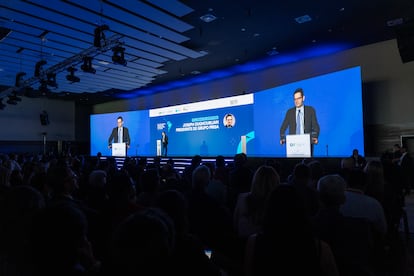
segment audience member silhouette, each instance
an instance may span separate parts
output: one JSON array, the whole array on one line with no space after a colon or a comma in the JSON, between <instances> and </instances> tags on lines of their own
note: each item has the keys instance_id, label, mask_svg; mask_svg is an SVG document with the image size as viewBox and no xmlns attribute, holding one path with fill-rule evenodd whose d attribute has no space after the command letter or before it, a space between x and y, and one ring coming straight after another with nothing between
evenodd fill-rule
<instances>
[{"instance_id":1,"label":"audience member silhouette","mask_svg":"<svg viewBox=\"0 0 414 276\"><path fill-rule=\"evenodd\" d=\"M113 275L134 276L138 275L155 276L169 275L172 271L171 257L174 250L175 239L174 224L167 214L160 209L151 207L132 214L123 220L114 231L111 244L110 254L110 258L104 270L104 275Z\"/></svg>"},{"instance_id":2,"label":"audience member silhouette","mask_svg":"<svg viewBox=\"0 0 414 276\"><path fill-rule=\"evenodd\" d=\"M205 253L206 248L198 237L189 232L188 203L184 195L180 192L176 190L167 190L162 192L161 192L157 200L156 206L163 210L172 220L174 224L175 234L175 244L171 260L172 268L171 274L178 275L198 275L211 276L215 275L220 276L220 268L213 263L212 260L207 257Z\"/></svg>"},{"instance_id":3,"label":"audience member silhouette","mask_svg":"<svg viewBox=\"0 0 414 276\"><path fill-rule=\"evenodd\" d=\"M373 226L375 238L381 240L384 238L387 231L387 224L383 207L378 200L365 194L365 173L361 170L351 170L348 175L346 194L345 192L346 199L345 203L341 206L340 210L344 216L366 218Z\"/></svg>"},{"instance_id":4,"label":"audience member silhouette","mask_svg":"<svg viewBox=\"0 0 414 276\"><path fill-rule=\"evenodd\" d=\"M318 237L329 244L334 254L339 272L341 276L368 275L372 275L373 271L374 251L374 242L369 221L364 218L345 217L340 211L340 207L346 200L345 196L346 182L340 175L326 175L319 180L317 186L321 203L321 207L318 213L313 219L315 230Z\"/></svg>"},{"instance_id":5,"label":"audience member silhouette","mask_svg":"<svg viewBox=\"0 0 414 276\"><path fill-rule=\"evenodd\" d=\"M198 236L202 240L206 247L213 249L223 249L223 246L226 245L229 240L229 236L233 235L231 220L231 215L230 211L211 196L207 194L206 190L210 180L210 171L208 167L204 165L200 165L193 171L192 182L192 190L189 199L189 210L190 232Z\"/></svg>"},{"instance_id":6,"label":"audience member silhouette","mask_svg":"<svg viewBox=\"0 0 414 276\"><path fill-rule=\"evenodd\" d=\"M148 169L141 174L140 181L140 191L137 196L136 200L137 204L145 207L149 207L153 206L158 195L160 188L160 177L158 169L150 168L152 169Z\"/></svg>"},{"instance_id":7,"label":"audience member silhouette","mask_svg":"<svg viewBox=\"0 0 414 276\"><path fill-rule=\"evenodd\" d=\"M6 193L3 201L0 202L0 274L9 276L26 275L27 271L27 245L30 234L30 226L34 217L37 212L45 207L45 202L44 198L40 192L34 188L27 185L22 185L11 187Z\"/></svg>"},{"instance_id":8,"label":"audience member silhouette","mask_svg":"<svg viewBox=\"0 0 414 276\"><path fill-rule=\"evenodd\" d=\"M358 149L353 149L352 155L349 157L352 158L354 163L353 166L355 168L364 168L366 164L366 161L364 157L360 154L359 153Z\"/></svg>"},{"instance_id":9,"label":"audience member silhouette","mask_svg":"<svg viewBox=\"0 0 414 276\"><path fill-rule=\"evenodd\" d=\"M60 202L44 209L35 216L33 221L33 225L31 229L28 248L30 262L28 265L31 269L33 275L37 276L52 275L75 276L90 275L100 270L100 263L95 259L92 248L87 236L88 228L87 218L79 208L71 202Z\"/></svg>"},{"instance_id":10,"label":"audience member silhouette","mask_svg":"<svg viewBox=\"0 0 414 276\"><path fill-rule=\"evenodd\" d=\"M260 275L295 275L339 275L337 269L334 257L328 244L316 238L313 231L304 203L297 191L292 185L282 184L275 188L271 194L267 203L262 231L256 234L251 235L247 241L245 263L245 272L247 276Z\"/></svg>"},{"instance_id":11,"label":"audience member silhouette","mask_svg":"<svg viewBox=\"0 0 414 276\"><path fill-rule=\"evenodd\" d=\"M201 164L202 160L201 156L200 155L196 155L192 157L190 165L186 167L185 168L182 174L183 175L183 179L185 182L186 187L188 187L188 190L191 190L192 182L192 175L194 170Z\"/></svg>"},{"instance_id":12,"label":"audience member silhouette","mask_svg":"<svg viewBox=\"0 0 414 276\"><path fill-rule=\"evenodd\" d=\"M228 201L228 205L231 211L234 211L235 205L239 194L241 193L250 192L251 183L253 176L253 172L247 165L247 156L243 153L239 153L234 156L234 167L229 173L229 185L228 194L229 198Z\"/></svg>"},{"instance_id":13,"label":"audience member silhouette","mask_svg":"<svg viewBox=\"0 0 414 276\"><path fill-rule=\"evenodd\" d=\"M219 202L224 205L228 204L227 203L227 186L223 183L221 179L215 177L216 173L216 169L214 163L208 162L203 165L206 165L210 170L211 178L206 190L208 194L214 198Z\"/></svg>"},{"instance_id":14,"label":"audience member silhouette","mask_svg":"<svg viewBox=\"0 0 414 276\"><path fill-rule=\"evenodd\" d=\"M267 199L271 193L280 183L280 177L273 167L262 165L255 171L252 182L250 192L244 193L240 193L238 198L233 216L233 225L239 237L244 239L252 234L261 230L265 206Z\"/></svg>"},{"instance_id":15,"label":"audience member silhouette","mask_svg":"<svg viewBox=\"0 0 414 276\"><path fill-rule=\"evenodd\" d=\"M318 195L316 189L311 186L311 171L308 165L301 162L295 165L293 172L293 176L290 181L290 184L297 189L299 195L303 200L307 211L309 216L313 216L317 213L319 206L319 202Z\"/></svg>"},{"instance_id":16,"label":"audience member silhouette","mask_svg":"<svg viewBox=\"0 0 414 276\"><path fill-rule=\"evenodd\" d=\"M386 184L382 162L377 160L370 160L363 169L365 176L365 194L374 198L380 202L384 208L385 186Z\"/></svg>"}]
</instances>

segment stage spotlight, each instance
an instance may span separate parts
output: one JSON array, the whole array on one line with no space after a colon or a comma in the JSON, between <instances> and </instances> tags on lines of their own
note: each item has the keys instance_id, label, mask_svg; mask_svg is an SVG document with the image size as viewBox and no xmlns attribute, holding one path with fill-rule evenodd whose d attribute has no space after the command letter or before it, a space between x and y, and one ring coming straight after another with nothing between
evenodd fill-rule
<instances>
[{"instance_id":1,"label":"stage spotlight","mask_svg":"<svg viewBox=\"0 0 414 276\"><path fill-rule=\"evenodd\" d=\"M24 76L27 74L24 72L20 72L16 74L15 85L17 87L23 87L24 82L23 77Z\"/></svg>"},{"instance_id":2,"label":"stage spotlight","mask_svg":"<svg viewBox=\"0 0 414 276\"><path fill-rule=\"evenodd\" d=\"M45 80L41 80L41 84L38 89L41 95L44 96L45 96L50 93L50 91L47 86L47 81Z\"/></svg>"},{"instance_id":3,"label":"stage spotlight","mask_svg":"<svg viewBox=\"0 0 414 276\"><path fill-rule=\"evenodd\" d=\"M71 73L70 74L66 76L66 79L71 82L73 83L76 82L80 82L80 78L74 75L74 72L78 70L72 66L68 68L67 71Z\"/></svg>"},{"instance_id":4,"label":"stage spotlight","mask_svg":"<svg viewBox=\"0 0 414 276\"><path fill-rule=\"evenodd\" d=\"M56 81L56 73L48 73L47 76L47 85L57 88L58 86L57 82Z\"/></svg>"},{"instance_id":5,"label":"stage spotlight","mask_svg":"<svg viewBox=\"0 0 414 276\"><path fill-rule=\"evenodd\" d=\"M94 34L94 46L100 48L102 45L102 41L104 44L106 39L105 36L104 31L107 30L109 30L109 27L106 25L102 25L96 28L95 27Z\"/></svg>"},{"instance_id":6,"label":"stage spotlight","mask_svg":"<svg viewBox=\"0 0 414 276\"><path fill-rule=\"evenodd\" d=\"M125 48L119 46L115 46L117 47L112 48L113 53L112 60L114 63L119 64L126 66L127 62L124 57L124 54Z\"/></svg>"},{"instance_id":7,"label":"stage spotlight","mask_svg":"<svg viewBox=\"0 0 414 276\"><path fill-rule=\"evenodd\" d=\"M41 60L37 62L35 66L35 71L34 76L37 77L41 76L43 73L43 65L47 64L48 63L44 60Z\"/></svg>"},{"instance_id":8,"label":"stage spotlight","mask_svg":"<svg viewBox=\"0 0 414 276\"><path fill-rule=\"evenodd\" d=\"M84 57L83 58L83 62L84 62L82 66L81 67L81 68L84 72L91 73L95 74L96 72L96 71L92 66L92 59L94 58L86 56Z\"/></svg>"},{"instance_id":9,"label":"stage spotlight","mask_svg":"<svg viewBox=\"0 0 414 276\"><path fill-rule=\"evenodd\" d=\"M3 109L7 106L2 102L3 98L0 98L0 110L5 110Z\"/></svg>"}]
</instances>

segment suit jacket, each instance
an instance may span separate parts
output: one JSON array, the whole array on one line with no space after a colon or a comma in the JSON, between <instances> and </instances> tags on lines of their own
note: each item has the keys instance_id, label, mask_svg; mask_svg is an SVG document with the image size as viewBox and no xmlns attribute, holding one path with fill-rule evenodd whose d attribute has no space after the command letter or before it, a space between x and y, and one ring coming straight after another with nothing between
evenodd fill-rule
<instances>
[{"instance_id":1,"label":"suit jacket","mask_svg":"<svg viewBox=\"0 0 414 276\"><path fill-rule=\"evenodd\" d=\"M122 134L123 141L118 141L118 127L114 127L112 131L110 136L108 140L108 144L110 145L113 143L111 142L118 143L126 143L126 145L130 145L130 139L129 132L128 128L124 127L123 128L123 136Z\"/></svg>"},{"instance_id":2,"label":"suit jacket","mask_svg":"<svg viewBox=\"0 0 414 276\"><path fill-rule=\"evenodd\" d=\"M166 134L163 140L162 138L162 143L164 146L168 145L168 137Z\"/></svg>"},{"instance_id":3,"label":"suit jacket","mask_svg":"<svg viewBox=\"0 0 414 276\"><path fill-rule=\"evenodd\" d=\"M320 128L317 120L316 113L314 108L310 106L304 106L304 133L310 133L312 138L318 138L320 130ZM289 128L289 134L296 134L296 106L288 110L286 114L283 122L280 129L280 139L285 139L285 133L287 128Z\"/></svg>"}]
</instances>

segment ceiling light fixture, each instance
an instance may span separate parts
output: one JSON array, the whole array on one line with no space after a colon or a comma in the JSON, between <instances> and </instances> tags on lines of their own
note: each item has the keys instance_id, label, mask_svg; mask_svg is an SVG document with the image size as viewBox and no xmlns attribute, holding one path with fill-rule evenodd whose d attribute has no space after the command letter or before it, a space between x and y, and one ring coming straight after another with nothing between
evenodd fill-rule
<instances>
[{"instance_id":1,"label":"ceiling light fixture","mask_svg":"<svg viewBox=\"0 0 414 276\"><path fill-rule=\"evenodd\" d=\"M120 46L115 46L117 47L112 48L113 53L112 60L114 63L119 64L126 66L127 65L127 61L125 60L124 55L125 48L124 48Z\"/></svg>"},{"instance_id":2,"label":"ceiling light fixture","mask_svg":"<svg viewBox=\"0 0 414 276\"><path fill-rule=\"evenodd\" d=\"M47 73L47 85L53 87L57 88L58 86L57 82L56 81L56 73Z\"/></svg>"},{"instance_id":3,"label":"ceiling light fixture","mask_svg":"<svg viewBox=\"0 0 414 276\"><path fill-rule=\"evenodd\" d=\"M106 38L104 32L105 30L109 30L109 29L108 25L102 25L96 28L95 27L94 34L94 46L99 48L103 46L102 45L106 43Z\"/></svg>"},{"instance_id":4,"label":"ceiling light fixture","mask_svg":"<svg viewBox=\"0 0 414 276\"><path fill-rule=\"evenodd\" d=\"M45 96L50 93L50 91L47 86L47 81L43 80L40 81L41 84L38 89L39 91L42 96Z\"/></svg>"},{"instance_id":5,"label":"ceiling light fixture","mask_svg":"<svg viewBox=\"0 0 414 276\"><path fill-rule=\"evenodd\" d=\"M300 16L295 18L295 21L300 24L308 22L312 20L312 19L309 15L305 14L307 15Z\"/></svg>"},{"instance_id":6,"label":"ceiling light fixture","mask_svg":"<svg viewBox=\"0 0 414 276\"><path fill-rule=\"evenodd\" d=\"M201 16L200 15L200 19L205 22L208 23L209 23L217 19L217 17L212 14L206 14Z\"/></svg>"},{"instance_id":7,"label":"ceiling light fixture","mask_svg":"<svg viewBox=\"0 0 414 276\"><path fill-rule=\"evenodd\" d=\"M66 70L71 73L70 74L66 76L66 79L72 83L79 82L80 82L80 78L74 75L74 72L78 70L72 66L71 66Z\"/></svg>"},{"instance_id":8,"label":"ceiling light fixture","mask_svg":"<svg viewBox=\"0 0 414 276\"><path fill-rule=\"evenodd\" d=\"M83 62L84 62L81 68L84 72L95 74L96 73L96 69L93 68L92 64L92 60L93 58L88 56L84 56L86 57L83 57Z\"/></svg>"},{"instance_id":9,"label":"ceiling light fixture","mask_svg":"<svg viewBox=\"0 0 414 276\"><path fill-rule=\"evenodd\" d=\"M43 65L47 64L47 61L43 60L41 60L37 62L35 66L35 71L34 75L35 77L39 77L44 74Z\"/></svg>"}]
</instances>

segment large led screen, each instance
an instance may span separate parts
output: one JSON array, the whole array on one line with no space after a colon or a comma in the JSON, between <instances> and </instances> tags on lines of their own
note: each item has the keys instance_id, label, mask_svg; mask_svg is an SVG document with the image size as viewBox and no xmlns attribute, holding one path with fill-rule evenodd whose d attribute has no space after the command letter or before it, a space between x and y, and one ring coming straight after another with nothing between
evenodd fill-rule
<instances>
[{"instance_id":1,"label":"large led screen","mask_svg":"<svg viewBox=\"0 0 414 276\"><path fill-rule=\"evenodd\" d=\"M112 113L100 114L95 114L90 116L91 136L90 149L91 155L97 155L98 152L105 156L111 156L112 154L111 149L107 146L111 143L108 140L114 127L117 127L117 117L122 116L124 123L124 127L128 128L130 137L130 146L127 150L127 156L150 156L154 154L150 147L149 119L148 110L143 110L141 111L133 111Z\"/></svg>"},{"instance_id":2,"label":"large led screen","mask_svg":"<svg viewBox=\"0 0 414 276\"><path fill-rule=\"evenodd\" d=\"M147 110L94 115L91 116L91 155L100 152L105 155L110 155L110 150L107 146L107 140L118 116L124 116L124 126L130 128L131 146L127 155L150 156L157 155L157 140L161 140L161 132L165 131L169 137L168 156L191 156L198 154L208 157L220 155L232 156L243 151L252 157L286 157L286 144L280 145L280 128L288 109L294 107L293 93L298 88L302 88L304 92L304 104L314 108L320 128L318 144L314 146L313 157L337 157L350 156L355 147L363 154L364 148L362 99L361 84L361 75L360 66L299 81L249 94L206 101Z\"/></svg>"}]
</instances>

